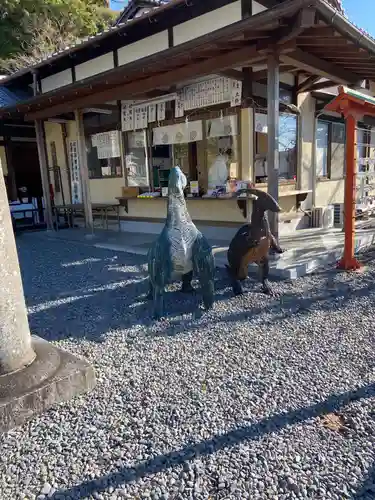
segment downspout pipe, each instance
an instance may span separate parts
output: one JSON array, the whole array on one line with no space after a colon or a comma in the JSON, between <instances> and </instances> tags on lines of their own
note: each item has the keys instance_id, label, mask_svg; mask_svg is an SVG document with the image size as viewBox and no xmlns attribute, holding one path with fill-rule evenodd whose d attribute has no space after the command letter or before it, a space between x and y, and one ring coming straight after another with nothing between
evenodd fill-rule
<instances>
[{"instance_id":1,"label":"downspout pipe","mask_svg":"<svg viewBox=\"0 0 375 500\"><path fill-rule=\"evenodd\" d=\"M365 33L353 24L342 14L326 2L321 0L316 0L316 6L317 10L326 22L336 28L338 32L347 37L349 36L355 44L371 53L375 56L375 40Z\"/></svg>"}]
</instances>

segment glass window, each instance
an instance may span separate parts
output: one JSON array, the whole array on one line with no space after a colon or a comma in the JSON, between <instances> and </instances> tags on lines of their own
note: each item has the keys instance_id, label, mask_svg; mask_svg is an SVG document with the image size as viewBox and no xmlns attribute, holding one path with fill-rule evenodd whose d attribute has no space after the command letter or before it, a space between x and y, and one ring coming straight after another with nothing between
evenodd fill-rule
<instances>
[{"instance_id":1,"label":"glass window","mask_svg":"<svg viewBox=\"0 0 375 500\"><path fill-rule=\"evenodd\" d=\"M333 179L339 179L343 178L345 171L345 124L338 122L331 122L322 120L318 120L316 134L316 173L317 177L321 177Z\"/></svg>"},{"instance_id":2,"label":"glass window","mask_svg":"<svg viewBox=\"0 0 375 500\"><path fill-rule=\"evenodd\" d=\"M329 123L319 120L318 122L316 134L316 175L319 177L328 177L328 156L329 134Z\"/></svg>"},{"instance_id":3,"label":"glass window","mask_svg":"<svg viewBox=\"0 0 375 500\"><path fill-rule=\"evenodd\" d=\"M295 114L280 113L279 120L279 175L280 179L289 180L295 180L297 172L297 122L298 118ZM255 113L255 179L256 183L260 183L267 182L267 153L268 149L267 122L267 114L264 112Z\"/></svg>"},{"instance_id":4,"label":"glass window","mask_svg":"<svg viewBox=\"0 0 375 500\"><path fill-rule=\"evenodd\" d=\"M139 131L135 132L127 132L127 144L125 160L127 172L127 182L128 186L149 187L148 157L147 154L147 139L146 131Z\"/></svg>"},{"instance_id":5,"label":"glass window","mask_svg":"<svg viewBox=\"0 0 375 500\"><path fill-rule=\"evenodd\" d=\"M95 179L113 177L123 177L121 159L119 153L119 144L115 144L115 150L110 147L102 153L99 145L95 145L95 135L86 138L86 148L88 165L89 177Z\"/></svg>"},{"instance_id":6,"label":"glass window","mask_svg":"<svg viewBox=\"0 0 375 500\"><path fill-rule=\"evenodd\" d=\"M240 176L239 167L239 154L238 115L228 116L207 120L205 124L206 128L206 153L207 175L207 186L205 186L209 191L225 185L231 181L239 180Z\"/></svg>"}]
</instances>

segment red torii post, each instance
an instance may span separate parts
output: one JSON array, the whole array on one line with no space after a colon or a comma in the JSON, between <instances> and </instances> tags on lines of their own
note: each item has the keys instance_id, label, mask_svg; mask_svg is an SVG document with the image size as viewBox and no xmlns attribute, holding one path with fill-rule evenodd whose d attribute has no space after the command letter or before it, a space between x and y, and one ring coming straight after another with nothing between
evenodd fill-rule
<instances>
[{"instance_id":1,"label":"red torii post","mask_svg":"<svg viewBox=\"0 0 375 500\"><path fill-rule=\"evenodd\" d=\"M344 252L343 256L338 263L338 268L346 270L357 270L362 266L354 256L355 244L355 216L356 194L357 154L356 126L358 120L363 118L364 115L375 116L375 99L367 95L352 89L341 86L339 88L339 95L323 108L325 110L338 113L343 115L346 121L346 165L345 188L344 211L344 221L345 237Z\"/></svg>"}]
</instances>

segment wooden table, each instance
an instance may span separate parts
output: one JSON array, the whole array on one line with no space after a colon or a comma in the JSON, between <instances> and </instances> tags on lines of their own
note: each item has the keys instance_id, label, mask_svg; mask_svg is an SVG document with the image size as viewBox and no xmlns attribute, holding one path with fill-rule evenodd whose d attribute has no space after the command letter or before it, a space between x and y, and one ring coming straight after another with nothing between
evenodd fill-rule
<instances>
[{"instance_id":1,"label":"wooden table","mask_svg":"<svg viewBox=\"0 0 375 500\"><path fill-rule=\"evenodd\" d=\"M115 212L117 216L118 228L119 232L121 230L120 211L120 205L117 203L92 203L91 207L94 215L96 213L100 215L102 222L102 227L108 230L108 212ZM80 214L84 214L84 204L67 204L65 205L55 205L53 208L54 214L56 218L56 226L58 230L58 219L60 215L65 215L68 219L68 223L70 227L74 227L74 219L75 215Z\"/></svg>"}]
</instances>

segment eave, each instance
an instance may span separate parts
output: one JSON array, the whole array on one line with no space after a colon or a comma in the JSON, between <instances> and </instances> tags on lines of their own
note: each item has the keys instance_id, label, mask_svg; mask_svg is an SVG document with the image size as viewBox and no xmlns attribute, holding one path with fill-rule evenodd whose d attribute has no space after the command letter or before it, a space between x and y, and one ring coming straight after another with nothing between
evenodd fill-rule
<instances>
[{"instance_id":1,"label":"eave","mask_svg":"<svg viewBox=\"0 0 375 500\"><path fill-rule=\"evenodd\" d=\"M147 99L151 93L159 92L189 79L232 70L237 66L250 66L266 61L268 50L278 50L282 62L289 71L297 71L307 79L301 85L300 91L313 91L317 81L323 77L329 79L329 85L344 84L354 85L366 78L375 80L375 42L356 28L346 19L322 0L290 0L271 9L157 54L114 69L61 89L38 96L13 108L0 111L0 116L24 116L28 119L47 118L88 106L99 105L107 101L126 99Z\"/></svg>"}]
</instances>

